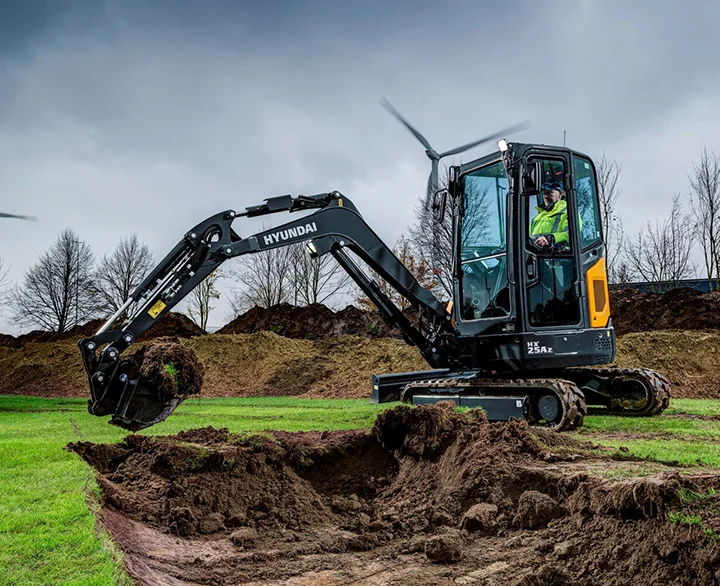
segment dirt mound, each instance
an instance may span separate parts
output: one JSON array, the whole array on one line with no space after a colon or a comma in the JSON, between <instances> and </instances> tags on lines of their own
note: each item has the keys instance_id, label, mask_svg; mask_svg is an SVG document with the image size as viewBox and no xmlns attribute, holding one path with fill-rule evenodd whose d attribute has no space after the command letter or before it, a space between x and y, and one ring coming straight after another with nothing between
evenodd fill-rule
<instances>
[{"instance_id":1,"label":"dirt mound","mask_svg":"<svg viewBox=\"0 0 720 586\"><path fill-rule=\"evenodd\" d=\"M704 293L694 289L683 288L670 290L666 293L644 293L632 289L611 291L610 303L614 326L617 334L621 335L626 333L659 330L703 330L720 328L720 290Z\"/></svg>"},{"instance_id":2,"label":"dirt mound","mask_svg":"<svg viewBox=\"0 0 720 586\"><path fill-rule=\"evenodd\" d=\"M414 348L399 340L384 338L371 339L353 336L316 340L291 339L269 332L260 332L255 334L198 336L180 343L194 351L205 369L202 397L296 396L322 398L368 398L370 391L370 376L375 373L392 373L428 369L427 365ZM672 396L676 398L720 398L720 333L716 331L667 331L628 334L619 338L617 365L623 367L648 367L662 372L672 383ZM87 382L75 341L67 340L48 344L29 344L17 349L0 346L0 393L48 396L87 397ZM139 345L135 345L122 356L129 356Z\"/></svg>"},{"instance_id":3,"label":"dirt mound","mask_svg":"<svg viewBox=\"0 0 720 586\"><path fill-rule=\"evenodd\" d=\"M373 373L400 372L426 368L426 364L415 349L398 340L390 339L372 339L349 336L324 340L303 340L286 338L269 332L243 335L209 335L179 340L182 345L194 351L205 370L202 396L211 397L254 396L295 396L334 398L368 397L370 392L370 378ZM0 347L0 393L50 396L87 397L87 382L75 339L51 343L30 343L18 349ZM122 355L127 358L142 345L136 344Z\"/></svg>"},{"instance_id":4,"label":"dirt mound","mask_svg":"<svg viewBox=\"0 0 720 586\"><path fill-rule=\"evenodd\" d=\"M206 332L185 315L180 313L170 312L154 323L138 340L145 340L163 337L168 337L191 338L206 335Z\"/></svg>"},{"instance_id":5,"label":"dirt mound","mask_svg":"<svg viewBox=\"0 0 720 586\"><path fill-rule=\"evenodd\" d=\"M336 312L321 304L314 304L307 306L296 306L286 303L267 308L254 307L244 314L239 316L218 331L219 334L243 334L264 331L269 331L291 338L321 339L330 337L352 335L370 337L400 337L399 331L389 329L377 312L364 311L353 306L349 306Z\"/></svg>"},{"instance_id":6,"label":"dirt mound","mask_svg":"<svg viewBox=\"0 0 720 586\"><path fill-rule=\"evenodd\" d=\"M6 334L0 334L0 346L14 348L21 348L30 343L49 343L70 340L76 341L95 334L105 322L105 320L92 320L86 323L72 328L61 333L36 330L16 337ZM187 317L182 314L171 312L155 323L139 340L147 340L160 337L173 337L190 338L206 334L206 333Z\"/></svg>"},{"instance_id":7,"label":"dirt mound","mask_svg":"<svg viewBox=\"0 0 720 586\"><path fill-rule=\"evenodd\" d=\"M222 335L216 334L191 340L185 343L195 351L206 369L204 396L293 396L335 398L368 398L370 391L370 378L373 373L398 372L428 368L416 349L396 339L371 339L354 336L315 340L292 339L269 332L259 332L254 334Z\"/></svg>"},{"instance_id":8,"label":"dirt mound","mask_svg":"<svg viewBox=\"0 0 720 586\"><path fill-rule=\"evenodd\" d=\"M210 428L172 437L129 436L122 444L96 445L81 442L68 446L97 469L104 502L102 522L123 550L130 574L144 583L214 584L318 583L336 585L370 580L374 584L572 584L583 585L716 584L720 550L699 526L687 527L679 520L693 515L680 491L705 491L720 478L703 477L704 485L673 473L614 483L589 475L591 461L572 440L519 423L491 424L477 416L439 405L413 409L397 408L379 417L372 432L284 433L240 437ZM602 468L619 465L607 460Z\"/></svg>"},{"instance_id":9,"label":"dirt mound","mask_svg":"<svg viewBox=\"0 0 720 586\"><path fill-rule=\"evenodd\" d=\"M77 340L94 334L103 324L104 320L92 320L84 324L76 326L62 333L35 330L16 337L6 334L0 334L0 346L15 348L20 348L29 343L48 343L71 339Z\"/></svg>"},{"instance_id":10,"label":"dirt mound","mask_svg":"<svg viewBox=\"0 0 720 586\"><path fill-rule=\"evenodd\" d=\"M720 331L660 331L658 332L641 332L628 334L619 338L616 364L621 367L637 367L642 366L656 370L664 374L671 383L671 393L673 398L720 398Z\"/></svg>"}]
</instances>

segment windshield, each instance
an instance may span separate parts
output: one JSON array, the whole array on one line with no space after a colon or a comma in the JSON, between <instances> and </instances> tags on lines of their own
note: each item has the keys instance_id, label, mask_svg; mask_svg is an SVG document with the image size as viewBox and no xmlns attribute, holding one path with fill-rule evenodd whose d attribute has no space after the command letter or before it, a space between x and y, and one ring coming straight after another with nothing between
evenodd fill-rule
<instances>
[{"instance_id":1,"label":"windshield","mask_svg":"<svg viewBox=\"0 0 720 586\"><path fill-rule=\"evenodd\" d=\"M464 320L471 320L508 315L510 311L509 290L507 280L506 243L506 205L508 182L503 162L498 162L463 176L463 214L461 226L461 255L462 271L461 278L462 298L461 315Z\"/></svg>"},{"instance_id":2,"label":"windshield","mask_svg":"<svg viewBox=\"0 0 720 586\"><path fill-rule=\"evenodd\" d=\"M508 183L503 164L499 162L467 175L463 178L464 188L464 210L461 237L461 260L465 260L482 257L494 252L504 251L506 243L505 224L506 198Z\"/></svg>"}]
</instances>

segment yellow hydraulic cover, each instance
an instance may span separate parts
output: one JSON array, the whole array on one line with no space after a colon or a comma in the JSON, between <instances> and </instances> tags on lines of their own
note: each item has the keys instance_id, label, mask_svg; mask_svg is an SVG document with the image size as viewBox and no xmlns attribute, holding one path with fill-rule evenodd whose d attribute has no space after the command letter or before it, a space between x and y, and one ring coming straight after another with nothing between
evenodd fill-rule
<instances>
[{"instance_id":1,"label":"yellow hydraulic cover","mask_svg":"<svg viewBox=\"0 0 720 586\"><path fill-rule=\"evenodd\" d=\"M586 273L590 319L591 327L596 328L606 327L610 316L609 293L605 259L601 257Z\"/></svg>"}]
</instances>

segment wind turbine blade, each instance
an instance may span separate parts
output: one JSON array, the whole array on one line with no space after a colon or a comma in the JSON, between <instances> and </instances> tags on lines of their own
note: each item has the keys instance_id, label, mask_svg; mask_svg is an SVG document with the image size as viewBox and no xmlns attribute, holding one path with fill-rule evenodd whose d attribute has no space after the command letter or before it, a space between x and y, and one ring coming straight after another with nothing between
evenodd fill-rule
<instances>
[{"instance_id":1,"label":"wind turbine blade","mask_svg":"<svg viewBox=\"0 0 720 586\"><path fill-rule=\"evenodd\" d=\"M410 124L394 107L386 98L382 98L380 102L382 106L408 129L427 150L434 151L433 149L425 137Z\"/></svg>"},{"instance_id":2,"label":"wind turbine blade","mask_svg":"<svg viewBox=\"0 0 720 586\"><path fill-rule=\"evenodd\" d=\"M26 220L31 221L35 221L38 219L34 216L31 216L12 214L0 212L0 218L10 218Z\"/></svg>"},{"instance_id":3,"label":"wind turbine blade","mask_svg":"<svg viewBox=\"0 0 720 586\"><path fill-rule=\"evenodd\" d=\"M463 152L481 144L527 128L529 127L529 122L525 121L489 135L475 141L439 154L441 158Z\"/></svg>"}]
</instances>

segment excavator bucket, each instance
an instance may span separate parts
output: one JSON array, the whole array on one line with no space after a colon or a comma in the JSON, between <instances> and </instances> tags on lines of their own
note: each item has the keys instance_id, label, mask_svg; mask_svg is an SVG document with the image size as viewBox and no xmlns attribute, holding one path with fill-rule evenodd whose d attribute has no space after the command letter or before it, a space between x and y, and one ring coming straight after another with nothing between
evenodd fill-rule
<instances>
[{"instance_id":1,"label":"excavator bucket","mask_svg":"<svg viewBox=\"0 0 720 586\"><path fill-rule=\"evenodd\" d=\"M192 350L176 342L157 342L144 345L126 361L120 362L107 380L104 375L99 381L97 376L91 378L92 398L88 405L90 413L96 415L112 415L110 423L135 432L165 420L187 398L199 393L203 384L204 368Z\"/></svg>"},{"instance_id":2,"label":"excavator bucket","mask_svg":"<svg viewBox=\"0 0 720 586\"><path fill-rule=\"evenodd\" d=\"M112 413L111 424L134 432L144 428L149 427L164 420L173 413L182 400L176 398L166 399L160 398L157 388L147 385L142 381L131 381L129 387L129 400L118 404L118 408Z\"/></svg>"}]
</instances>

